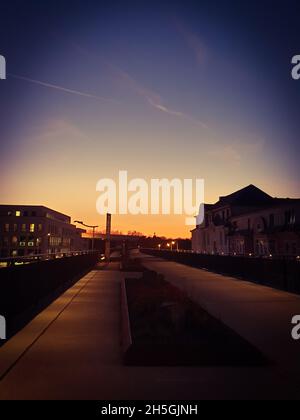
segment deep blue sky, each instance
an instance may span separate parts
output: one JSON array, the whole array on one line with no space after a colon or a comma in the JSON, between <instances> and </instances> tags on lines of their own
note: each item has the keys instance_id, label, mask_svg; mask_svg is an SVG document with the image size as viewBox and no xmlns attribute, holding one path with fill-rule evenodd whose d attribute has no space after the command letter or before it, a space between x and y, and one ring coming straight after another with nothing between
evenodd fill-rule
<instances>
[{"instance_id":1,"label":"deep blue sky","mask_svg":"<svg viewBox=\"0 0 300 420\"><path fill-rule=\"evenodd\" d=\"M0 159L2 183L0 191L1 201L36 201L38 196L49 203L60 200L60 208L70 213L72 207L79 206L74 181L81 192L86 191L90 218L94 217L95 183L101 177L114 176L119 169L128 169L133 177L205 177L208 202L252 182L272 194L297 196L299 189L300 82L291 79L291 57L300 53L300 4L295 1L274 2L270 1L159 1L32 1L10 1L0 6L0 53L7 58L8 79L0 82L0 132L1 152ZM69 193L56 196L59 176ZM74 89L77 93L71 93L61 89Z\"/></svg>"}]
</instances>

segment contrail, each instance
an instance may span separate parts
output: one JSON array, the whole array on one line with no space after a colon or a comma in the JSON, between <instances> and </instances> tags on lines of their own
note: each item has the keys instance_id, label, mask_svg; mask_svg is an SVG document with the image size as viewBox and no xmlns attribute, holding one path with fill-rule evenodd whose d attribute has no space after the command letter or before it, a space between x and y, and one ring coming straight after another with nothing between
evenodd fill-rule
<instances>
[{"instance_id":1,"label":"contrail","mask_svg":"<svg viewBox=\"0 0 300 420\"><path fill-rule=\"evenodd\" d=\"M189 115L182 112L171 109L154 101L150 97L146 97L146 98L150 105L159 110L163 112L173 116L182 118L202 127L202 128L209 129L209 127L203 122L194 118Z\"/></svg>"},{"instance_id":2,"label":"contrail","mask_svg":"<svg viewBox=\"0 0 300 420\"><path fill-rule=\"evenodd\" d=\"M190 121L194 124L198 125L207 130L210 128L203 122L187 114L180 111L174 110L164 105L162 99L160 95L146 88L139 83L126 72L104 59L105 64L112 69L115 74L124 81L133 90L139 95L144 98L150 106L161 112L165 113L169 115Z\"/></svg>"},{"instance_id":3,"label":"contrail","mask_svg":"<svg viewBox=\"0 0 300 420\"><path fill-rule=\"evenodd\" d=\"M59 85L57 85L37 80L26 77L13 74L9 74L10 77L21 80L36 84L42 86L54 89L65 92L71 94L79 95L79 96L100 100L107 101L115 103L119 103L118 102L112 99L103 97L83 92L76 90L66 88Z\"/></svg>"}]
</instances>

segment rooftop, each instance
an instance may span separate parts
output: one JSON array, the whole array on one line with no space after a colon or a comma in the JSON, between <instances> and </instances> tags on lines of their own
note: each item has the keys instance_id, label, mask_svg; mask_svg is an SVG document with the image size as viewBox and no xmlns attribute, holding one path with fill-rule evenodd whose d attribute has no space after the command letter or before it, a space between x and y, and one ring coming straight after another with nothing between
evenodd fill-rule
<instances>
[{"instance_id":1,"label":"rooftop","mask_svg":"<svg viewBox=\"0 0 300 420\"><path fill-rule=\"evenodd\" d=\"M224 205L249 206L259 206L269 204L274 200L271 196L263 191L257 187L252 184L248 186L229 195L220 197L218 202L214 204L214 207L219 207Z\"/></svg>"}]
</instances>

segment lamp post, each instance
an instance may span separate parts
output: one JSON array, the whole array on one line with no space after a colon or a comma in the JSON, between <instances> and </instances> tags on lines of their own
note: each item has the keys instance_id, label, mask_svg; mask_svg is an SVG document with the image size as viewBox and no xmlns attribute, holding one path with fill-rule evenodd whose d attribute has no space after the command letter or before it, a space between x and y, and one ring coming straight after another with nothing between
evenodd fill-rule
<instances>
[{"instance_id":1,"label":"lamp post","mask_svg":"<svg viewBox=\"0 0 300 420\"><path fill-rule=\"evenodd\" d=\"M47 234L47 238L48 252L48 257L49 259L50 251L50 240L51 234L49 233Z\"/></svg>"},{"instance_id":2,"label":"lamp post","mask_svg":"<svg viewBox=\"0 0 300 420\"><path fill-rule=\"evenodd\" d=\"M91 228L93 230L92 243L92 251L94 251L94 245L95 233L95 229L99 227L98 225L88 225L84 223L81 221L74 221L74 223L76 223L88 228Z\"/></svg>"}]
</instances>

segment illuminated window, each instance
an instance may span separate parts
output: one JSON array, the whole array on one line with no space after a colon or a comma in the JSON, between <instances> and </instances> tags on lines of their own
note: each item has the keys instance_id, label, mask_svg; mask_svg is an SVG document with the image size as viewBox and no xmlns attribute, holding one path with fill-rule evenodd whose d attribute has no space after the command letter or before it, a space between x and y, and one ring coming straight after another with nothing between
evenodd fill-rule
<instances>
[{"instance_id":1,"label":"illuminated window","mask_svg":"<svg viewBox=\"0 0 300 420\"><path fill-rule=\"evenodd\" d=\"M32 234L35 230L35 224L30 224L30 231Z\"/></svg>"},{"instance_id":2,"label":"illuminated window","mask_svg":"<svg viewBox=\"0 0 300 420\"><path fill-rule=\"evenodd\" d=\"M20 211L16 211L15 215L16 213L16 217L20 217L21 216L21 212Z\"/></svg>"},{"instance_id":3,"label":"illuminated window","mask_svg":"<svg viewBox=\"0 0 300 420\"><path fill-rule=\"evenodd\" d=\"M22 232L26 232L26 224L22 224L21 229Z\"/></svg>"}]
</instances>

